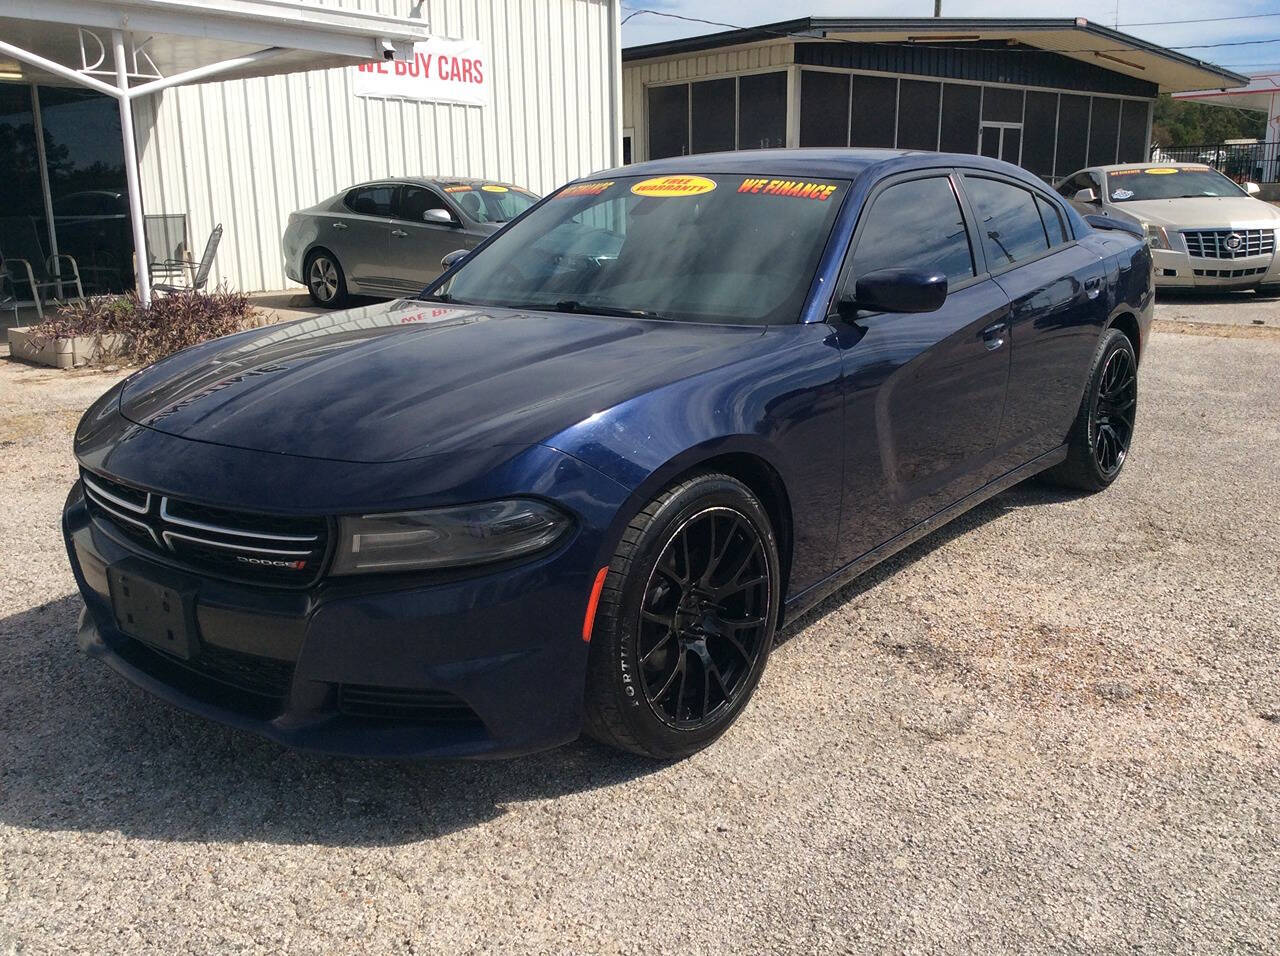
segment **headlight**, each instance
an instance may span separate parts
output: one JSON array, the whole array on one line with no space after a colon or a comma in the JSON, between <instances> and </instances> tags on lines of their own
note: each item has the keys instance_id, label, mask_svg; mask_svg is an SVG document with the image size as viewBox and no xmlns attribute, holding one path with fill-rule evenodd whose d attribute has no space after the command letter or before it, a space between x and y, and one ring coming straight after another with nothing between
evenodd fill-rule
<instances>
[{"instance_id":1,"label":"headlight","mask_svg":"<svg viewBox=\"0 0 1280 956\"><path fill-rule=\"evenodd\" d=\"M1148 243L1154 248L1159 249L1173 249L1165 227L1144 223L1144 229L1146 233Z\"/></svg>"},{"instance_id":2,"label":"headlight","mask_svg":"<svg viewBox=\"0 0 1280 956\"><path fill-rule=\"evenodd\" d=\"M572 520L553 506L536 500L517 499L426 510L339 518L339 543L331 574L343 574L412 570L473 565L510 559L536 552L552 544L568 530Z\"/></svg>"}]
</instances>

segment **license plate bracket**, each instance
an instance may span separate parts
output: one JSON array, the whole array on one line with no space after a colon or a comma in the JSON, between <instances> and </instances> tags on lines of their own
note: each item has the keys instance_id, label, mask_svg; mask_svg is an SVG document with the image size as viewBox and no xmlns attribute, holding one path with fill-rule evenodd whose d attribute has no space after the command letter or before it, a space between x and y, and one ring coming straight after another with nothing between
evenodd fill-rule
<instances>
[{"instance_id":1,"label":"license plate bracket","mask_svg":"<svg viewBox=\"0 0 1280 956\"><path fill-rule=\"evenodd\" d=\"M196 651L196 631L194 619L195 589L177 584L167 584L139 574L128 566L114 565L107 569L108 582L112 605L118 627L125 635L183 659L190 659Z\"/></svg>"}]
</instances>

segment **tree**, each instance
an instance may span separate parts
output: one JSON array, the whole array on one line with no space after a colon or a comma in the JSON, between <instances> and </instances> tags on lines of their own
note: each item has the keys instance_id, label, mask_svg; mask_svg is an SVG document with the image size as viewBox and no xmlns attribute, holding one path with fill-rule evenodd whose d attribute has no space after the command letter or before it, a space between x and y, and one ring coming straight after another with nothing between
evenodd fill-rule
<instances>
[{"instance_id":1,"label":"tree","mask_svg":"<svg viewBox=\"0 0 1280 956\"><path fill-rule=\"evenodd\" d=\"M1157 100L1153 114L1152 137L1153 144L1165 147L1223 143L1226 139L1264 138L1266 117L1262 112L1182 100L1174 100L1169 94L1161 94Z\"/></svg>"}]
</instances>

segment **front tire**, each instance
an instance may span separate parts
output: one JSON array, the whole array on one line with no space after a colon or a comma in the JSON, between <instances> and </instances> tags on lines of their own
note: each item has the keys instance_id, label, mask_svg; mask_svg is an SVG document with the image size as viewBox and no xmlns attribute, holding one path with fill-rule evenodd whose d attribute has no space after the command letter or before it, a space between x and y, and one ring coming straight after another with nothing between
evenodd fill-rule
<instances>
[{"instance_id":1,"label":"front tire","mask_svg":"<svg viewBox=\"0 0 1280 956\"><path fill-rule=\"evenodd\" d=\"M309 294L314 303L322 307L336 308L342 305L347 297L347 287L343 270L336 257L327 250L322 249L311 253L306 262L304 273Z\"/></svg>"},{"instance_id":2,"label":"front tire","mask_svg":"<svg viewBox=\"0 0 1280 956\"><path fill-rule=\"evenodd\" d=\"M1130 339L1118 329L1108 329L1103 334L1096 350L1084 396L1068 437L1068 456L1063 462L1043 474L1047 479L1058 484L1091 492L1101 491L1110 485L1119 475L1127 458L1132 438L1137 407L1137 357Z\"/></svg>"},{"instance_id":3,"label":"front tire","mask_svg":"<svg viewBox=\"0 0 1280 956\"><path fill-rule=\"evenodd\" d=\"M744 709L765 667L779 617L780 579L776 539L770 520L756 496L738 480L720 473L700 473L669 487L636 516L626 529L608 570L596 615L589 656L585 712L587 734L606 744L659 760L689 756L717 739Z\"/></svg>"}]
</instances>

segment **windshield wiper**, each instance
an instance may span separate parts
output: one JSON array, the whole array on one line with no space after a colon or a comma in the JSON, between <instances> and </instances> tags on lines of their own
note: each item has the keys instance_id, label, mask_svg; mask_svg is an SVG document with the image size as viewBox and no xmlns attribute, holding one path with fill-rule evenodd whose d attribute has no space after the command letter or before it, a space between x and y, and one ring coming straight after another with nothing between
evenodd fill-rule
<instances>
[{"instance_id":1,"label":"windshield wiper","mask_svg":"<svg viewBox=\"0 0 1280 956\"><path fill-rule=\"evenodd\" d=\"M581 313L611 316L653 319L663 319L667 317L658 312L640 309L631 309L585 304L576 300L562 300L555 303L554 307L555 311L571 313Z\"/></svg>"},{"instance_id":2,"label":"windshield wiper","mask_svg":"<svg viewBox=\"0 0 1280 956\"><path fill-rule=\"evenodd\" d=\"M462 305L469 305L474 304L461 300L459 300L447 293L440 293L417 296L420 301L432 301L451 304Z\"/></svg>"}]
</instances>

